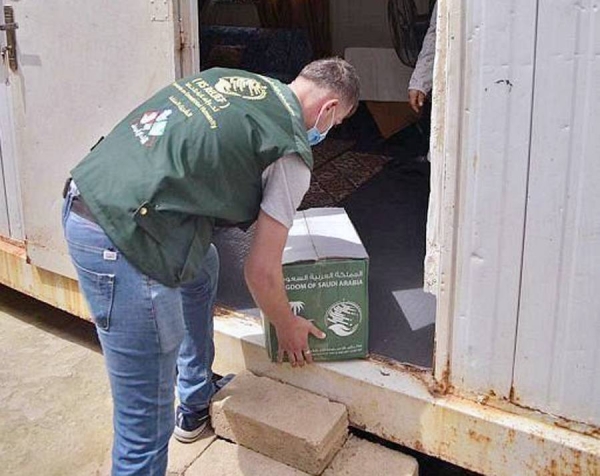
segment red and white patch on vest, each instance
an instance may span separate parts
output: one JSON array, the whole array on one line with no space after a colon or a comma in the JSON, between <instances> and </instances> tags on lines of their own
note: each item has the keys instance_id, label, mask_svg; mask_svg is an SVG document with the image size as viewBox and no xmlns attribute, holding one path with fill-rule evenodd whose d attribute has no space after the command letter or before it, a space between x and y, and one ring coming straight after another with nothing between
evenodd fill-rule
<instances>
[{"instance_id":1,"label":"red and white patch on vest","mask_svg":"<svg viewBox=\"0 0 600 476\"><path fill-rule=\"evenodd\" d=\"M132 123L131 127L134 133L135 137L137 137L141 144L147 147L152 147L161 136L164 135L169 118L173 111L170 109L163 109L165 110L149 111L144 113L142 117Z\"/></svg>"}]
</instances>

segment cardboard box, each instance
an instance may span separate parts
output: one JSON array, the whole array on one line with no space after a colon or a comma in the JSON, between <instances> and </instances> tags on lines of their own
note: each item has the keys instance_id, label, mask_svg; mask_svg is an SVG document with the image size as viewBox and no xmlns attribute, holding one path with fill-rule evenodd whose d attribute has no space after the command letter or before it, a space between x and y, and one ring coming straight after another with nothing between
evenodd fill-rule
<instances>
[{"instance_id":1,"label":"cardboard box","mask_svg":"<svg viewBox=\"0 0 600 476\"><path fill-rule=\"evenodd\" d=\"M309 335L309 344L315 361L343 360L366 357L368 350L368 256L350 220L342 208L319 208L297 213L284 251L283 264L285 283L289 301L295 314L310 320L328 336L323 341ZM265 321L266 348L272 360L277 360L277 340L275 328Z\"/></svg>"},{"instance_id":2,"label":"cardboard box","mask_svg":"<svg viewBox=\"0 0 600 476\"><path fill-rule=\"evenodd\" d=\"M419 120L419 115L413 111L408 102L382 102L366 101L365 104L377 125L382 137L386 140L398 132L415 123Z\"/></svg>"}]
</instances>

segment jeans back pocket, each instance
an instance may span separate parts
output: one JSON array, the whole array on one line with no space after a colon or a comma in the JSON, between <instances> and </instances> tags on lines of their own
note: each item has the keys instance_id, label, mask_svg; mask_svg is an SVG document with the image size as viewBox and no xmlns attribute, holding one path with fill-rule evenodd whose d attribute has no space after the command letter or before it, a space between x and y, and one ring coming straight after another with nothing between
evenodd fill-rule
<instances>
[{"instance_id":1,"label":"jeans back pocket","mask_svg":"<svg viewBox=\"0 0 600 476\"><path fill-rule=\"evenodd\" d=\"M113 305L114 291L115 275L98 273L85 269L74 263L79 279L79 285L88 303L94 322L98 328L107 331L110 326L110 317Z\"/></svg>"}]
</instances>

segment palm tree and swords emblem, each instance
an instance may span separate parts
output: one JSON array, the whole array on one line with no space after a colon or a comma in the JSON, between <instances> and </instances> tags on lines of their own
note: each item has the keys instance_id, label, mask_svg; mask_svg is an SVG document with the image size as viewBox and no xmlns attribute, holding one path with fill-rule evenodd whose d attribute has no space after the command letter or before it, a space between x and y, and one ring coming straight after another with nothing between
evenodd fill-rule
<instances>
[{"instance_id":1,"label":"palm tree and swords emblem","mask_svg":"<svg viewBox=\"0 0 600 476\"><path fill-rule=\"evenodd\" d=\"M362 315L360 307L355 303L348 301L342 301L334 304L327 310L326 317L328 324L328 329L341 337L348 337L356 332L362 319ZM302 314L306 306L303 301L290 301L290 308L295 315L308 318ZM307 319L310 321L314 323L314 319Z\"/></svg>"}]
</instances>

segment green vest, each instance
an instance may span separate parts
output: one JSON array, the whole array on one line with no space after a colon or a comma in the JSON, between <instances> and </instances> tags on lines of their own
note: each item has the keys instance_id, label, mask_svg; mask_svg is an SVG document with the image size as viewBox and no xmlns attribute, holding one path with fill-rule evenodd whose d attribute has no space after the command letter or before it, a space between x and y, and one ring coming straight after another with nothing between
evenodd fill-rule
<instances>
[{"instance_id":1,"label":"green vest","mask_svg":"<svg viewBox=\"0 0 600 476\"><path fill-rule=\"evenodd\" d=\"M173 83L134 110L70 172L84 200L99 224L126 258L142 272L168 286L174 287L197 277L210 242L214 226L250 224L257 219L262 197L262 171L284 155L297 153L312 170L312 157L300 104L288 86L276 80L238 70L212 69Z\"/></svg>"}]
</instances>

